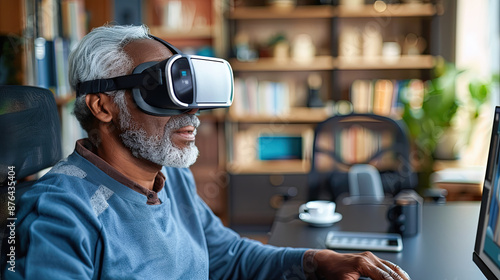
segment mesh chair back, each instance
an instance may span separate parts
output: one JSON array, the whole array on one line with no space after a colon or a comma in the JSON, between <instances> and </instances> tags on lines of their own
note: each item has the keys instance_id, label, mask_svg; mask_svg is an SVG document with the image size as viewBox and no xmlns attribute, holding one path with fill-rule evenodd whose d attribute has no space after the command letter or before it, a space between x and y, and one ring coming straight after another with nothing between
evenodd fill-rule
<instances>
[{"instance_id":1,"label":"mesh chair back","mask_svg":"<svg viewBox=\"0 0 500 280\"><path fill-rule=\"evenodd\" d=\"M33 174L53 165L62 158L61 143L61 133L60 122L56 103L52 92L46 89L28 86L0 86L0 130L2 134L0 137L0 185L2 185L7 181L8 167L15 166L15 171L16 179L20 179Z\"/></svg>"},{"instance_id":2,"label":"mesh chair back","mask_svg":"<svg viewBox=\"0 0 500 280\"><path fill-rule=\"evenodd\" d=\"M413 172L410 162L410 145L406 125L401 121L378 115L368 114L349 114L351 115L334 116L320 123L316 128L313 146L311 170L309 174L309 181L310 199L326 198L325 193L332 196L328 199L336 200L341 194L349 192L348 173L351 166L358 164L369 164L374 166L380 171L384 193L395 194L402 189L412 188L416 187L416 176Z\"/></svg>"}]
</instances>

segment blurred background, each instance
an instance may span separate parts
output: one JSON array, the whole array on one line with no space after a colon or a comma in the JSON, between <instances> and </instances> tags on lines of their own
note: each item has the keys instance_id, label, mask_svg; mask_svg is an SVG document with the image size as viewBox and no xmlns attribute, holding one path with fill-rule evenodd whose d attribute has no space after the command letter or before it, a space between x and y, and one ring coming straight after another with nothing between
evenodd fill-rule
<instances>
[{"instance_id":1,"label":"blurred background","mask_svg":"<svg viewBox=\"0 0 500 280\"><path fill-rule=\"evenodd\" d=\"M289 199L307 199L315 126L330 117L354 114L372 114L384 116L404 123L411 143L410 165L419 178L417 188L422 195L430 188L438 187L447 191L447 200L480 200L494 106L500 105L498 78L500 59L500 3L495 0L236 0L27 0L14 1L0 0L0 84L34 85L51 89L56 97L62 124L63 154L72 153L75 140L86 136L71 113L74 97L67 78L67 57L72 47L93 28L106 24L147 24L152 34L168 41L186 53L219 57L229 60L234 72L235 101L231 109L203 112L197 140L201 153L198 162L192 167L200 195L226 224L242 232L265 232L271 225L276 209ZM389 141L374 129L361 129L340 132L336 146L343 161L349 164L366 161L376 141Z\"/></svg>"}]
</instances>

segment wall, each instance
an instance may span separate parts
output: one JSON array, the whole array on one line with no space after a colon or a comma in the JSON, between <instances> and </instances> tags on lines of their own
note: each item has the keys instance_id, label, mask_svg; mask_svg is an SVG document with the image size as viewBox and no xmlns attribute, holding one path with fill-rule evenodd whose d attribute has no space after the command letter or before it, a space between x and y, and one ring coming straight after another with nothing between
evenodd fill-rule
<instances>
[{"instance_id":1,"label":"wall","mask_svg":"<svg viewBox=\"0 0 500 280\"><path fill-rule=\"evenodd\" d=\"M455 59L457 68L467 70L457 82L457 92L464 101L468 94L468 81L473 78L490 79L491 75L495 73L499 73L500 63L500 49L499 45L500 37L499 27L500 9L500 3L496 0L478 0L474 1L462 0L457 0L457 11L456 32L457 36L456 49L456 55ZM461 161L470 165L485 165L487 160L488 146L491 131L491 124L494 106L500 105L498 83L491 93L491 104L487 104L483 106L478 121L472 124L472 134L469 130L468 134L473 135L469 144L463 152ZM462 126L467 120L463 112L458 117L457 126Z\"/></svg>"}]
</instances>

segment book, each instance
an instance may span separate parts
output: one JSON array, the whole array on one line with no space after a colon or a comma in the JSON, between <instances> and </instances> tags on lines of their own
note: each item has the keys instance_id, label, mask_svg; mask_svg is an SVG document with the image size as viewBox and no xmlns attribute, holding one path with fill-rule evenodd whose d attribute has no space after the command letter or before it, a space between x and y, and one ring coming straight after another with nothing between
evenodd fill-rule
<instances>
[{"instance_id":1,"label":"book","mask_svg":"<svg viewBox=\"0 0 500 280\"><path fill-rule=\"evenodd\" d=\"M242 78L236 78L234 84L235 96L235 100L231 109L230 108L231 114L236 116L240 115L263 116L279 116L288 114L290 112L291 104L290 89L292 86L287 82L282 81L278 82L273 81L259 80L255 77L251 76L244 79Z\"/></svg>"},{"instance_id":2,"label":"book","mask_svg":"<svg viewBox=\"0 0 500 280\"><path fill-rule=\"evenodd\" d=\"M39 37L34 40L35 60L36 68L35 66L36 76L36 85L40 87L49 89L55 93L56 87L56 81L55 79L53 42L49 41L42 37Z\"/></svg>"},{"instance_id":3,"label":"book","mask_svg":"<svg viewBox=\"0 0 500 280\"><path fill-rule=\"evenodd\" d=\"M353 105L353 111L356 113L371 113L373 109L373 85L372 81L368 80L355 80L351 87L351 101Z\"/></svg>"},{"instance_id":4,"label":"book","mask_svg":"<svg viewBox=\"0 0 500 280\"><path fill-rule=\"evenodd\" d=\"M38 24L37 26L38 30L38 35L44 38L48 41L52 41L56 37L60 35L59 30L60 23L59 20L59 4L57 0L36 0L36 6L37 12L36 12Z\"/></svg>"},{"instance_id":5,"label":"book","mask_svg":"<svg viewBox=\"0 0 500 280\"><path fill-rule=\"evenodd\" d=\"M373 105L373 113L376 114L386 116L390 115L392 110L393 104L393 97L394 91L393 82L389 80L382 79L380 80L376 80L374 84Z\"/></svg>"},{"instance_id":6,"label":"book","mask_svg":"<svg viewBox=\"0 0 500 280\"><path fill-rule=\"evenodd\" d=\"M334 147L336 155L340 157L341 161L346 164L367 163L372 160L376 153L386 147L390 146L392 143L390 139L390 135L382 134L381 133L367 128L360 125L353 125L335 134L335 142Z\"/></svg>"},{"instance_id":7,"label":"book","mask_svg":"<svg viewBox=\"0 0 500 280\"><path fill-rule=\"evenodd\" d=\"M85 12L84 1L82 0L62 0L61 3L62 30L63 37L69 40L70 46L82 39L86 32L86 25L87 17Z\"/></svg>"},{"instance_id":8,"label":"book","mask_svg":"<svg viewBox=\"0 0 500 280\"><path fill-rule=\"evenodd\" d=\"M56 72L52 73L55 75L56 90L55 92L57 97L66 97L71 95L71 88L69 82L69 67L68 63L69 49L69 41L60 37L56 37L53 42L54 62L54 66L56 66L52 69Z\"/></svg>"},{"instance_id":9,"label":"book","mask_svg":"<svg viewBox=\"0 0 500 280\"><path fill-rule=\"evenodd\" d=\"M425 86L423 81L418 79L402 80L374 79L376 80L356 80L352 83L351 88L350 95L354 113L371 113L379 115L398 117L402 116L404 109L402 98L409 99L411 108L419 108L423 100L423 95Z\"/></svg>"}]
</instances>

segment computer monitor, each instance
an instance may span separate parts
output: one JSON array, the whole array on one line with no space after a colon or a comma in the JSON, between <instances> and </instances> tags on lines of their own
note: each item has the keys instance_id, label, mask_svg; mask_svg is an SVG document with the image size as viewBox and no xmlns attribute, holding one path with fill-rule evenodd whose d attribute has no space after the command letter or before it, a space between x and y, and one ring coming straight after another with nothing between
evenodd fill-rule
<instances>
[{"instance_id":1,"label":"computer monitor","mask_svg":"<svg viewBox=\"0 0 500 280\"><path fill-rule=\"evenodd\" d=\"M500 279L500 159L499 154L500 142L500 107L496 107L494 117L493 127L491 137L487 164L482 197L479 219L475 245L473 255L473 260L479 268L488 279Z\"/></svg>"}]
</instances>

